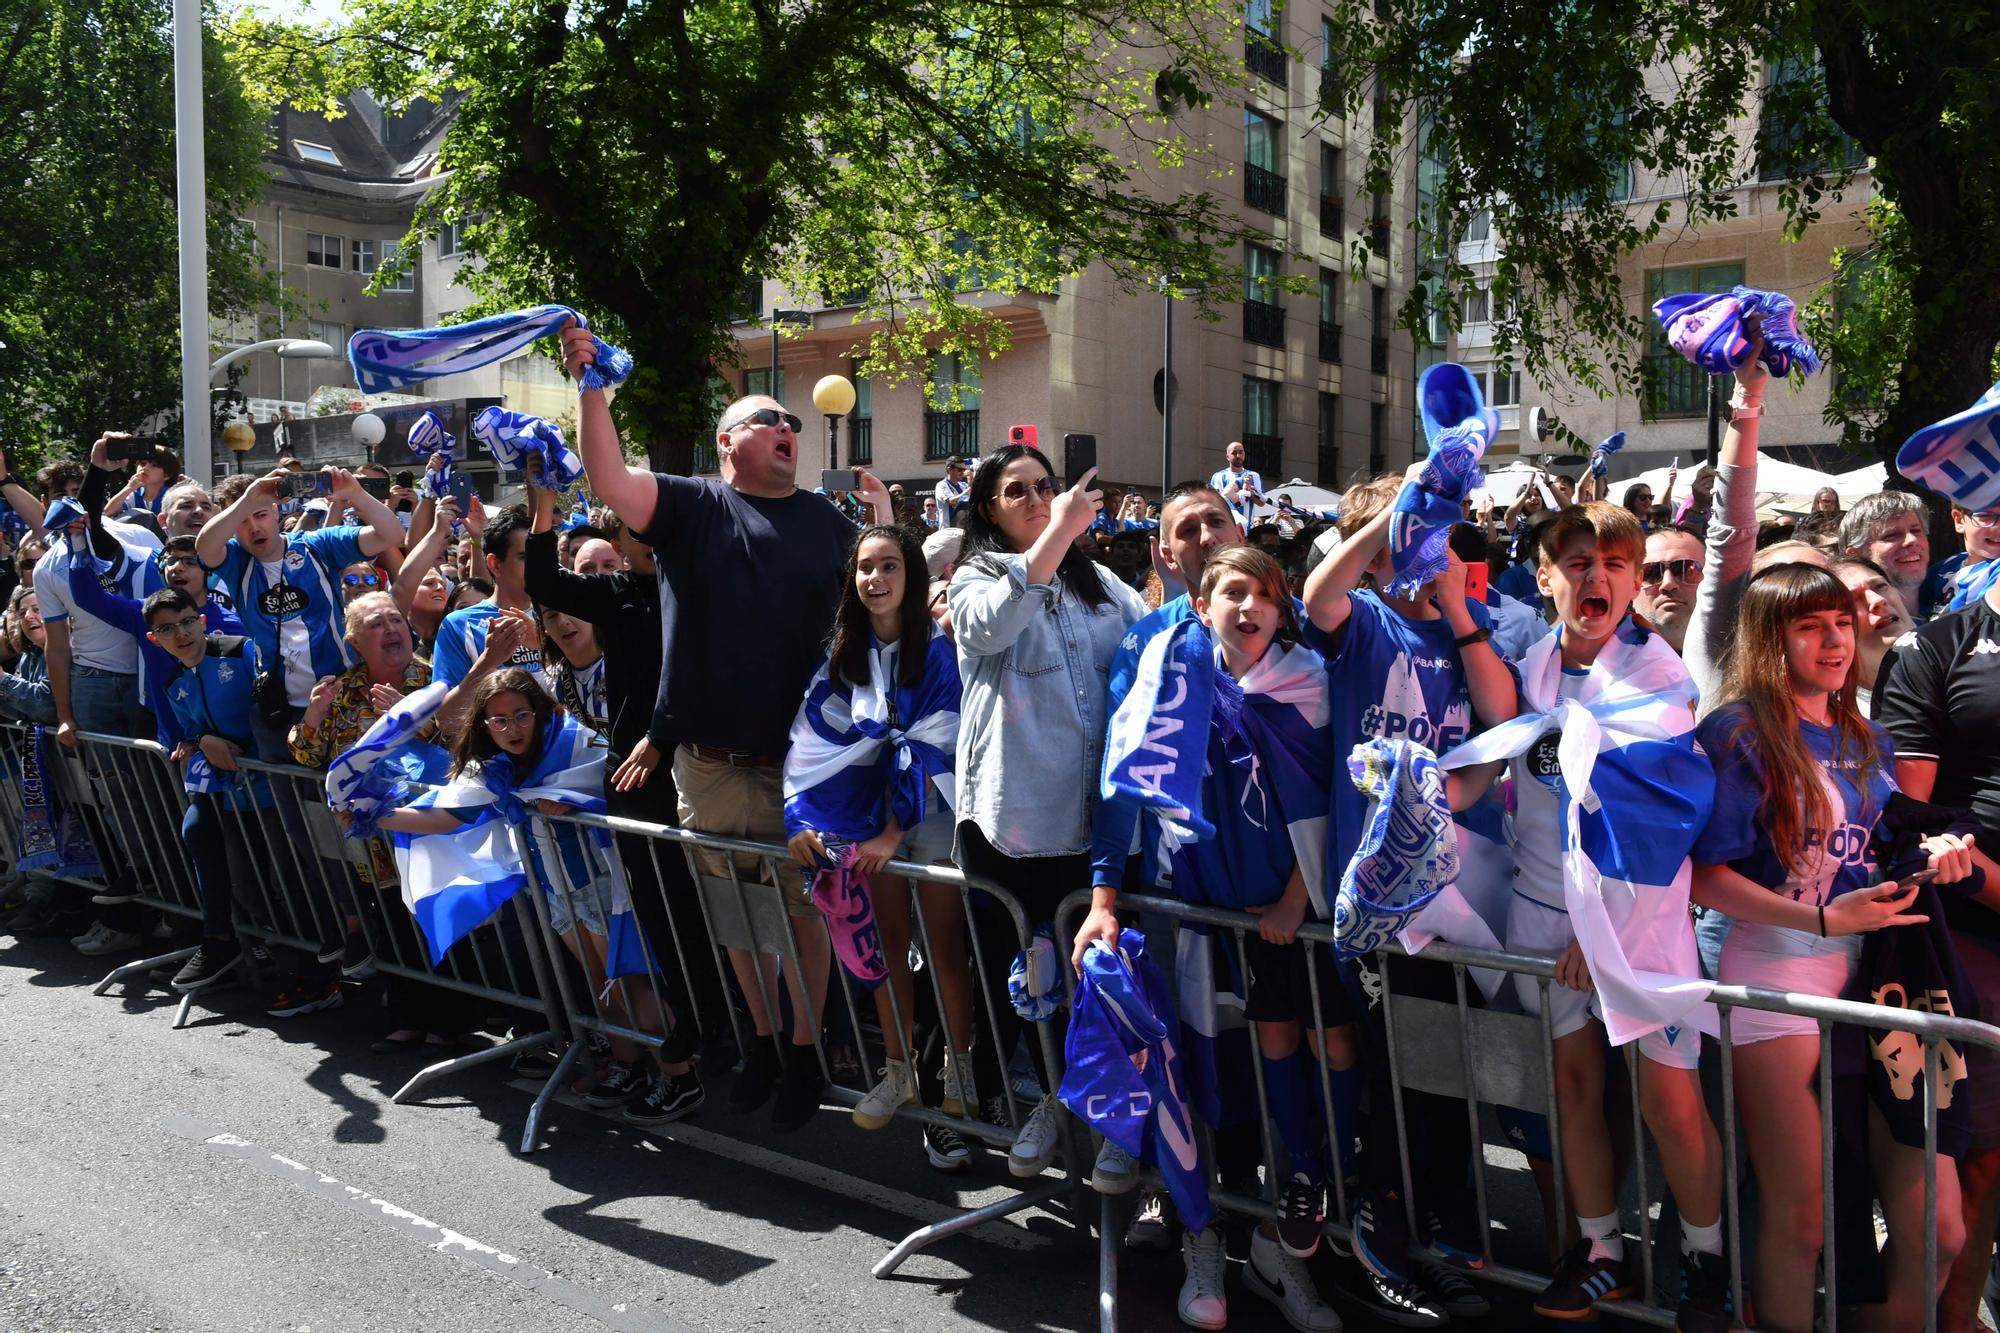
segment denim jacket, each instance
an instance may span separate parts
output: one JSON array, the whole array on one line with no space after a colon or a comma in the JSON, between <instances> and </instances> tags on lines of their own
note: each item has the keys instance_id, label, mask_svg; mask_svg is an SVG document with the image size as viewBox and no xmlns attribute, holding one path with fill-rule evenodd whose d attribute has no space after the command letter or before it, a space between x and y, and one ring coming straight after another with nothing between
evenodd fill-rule
<instances>
[{"instance_id":1,"label":"denim jacket","mask_svg":"<svg viewBox=\"0 0 2000 1333\"><path fill-rule=\"evenodd\" d=\"M1052 856L1088 850L1107 723L1107 683L1112 658L1126 629L1147 612L1137 593L1101 568L1096 572L1111 601L1095 613L1056 582L1029 585L1024 555L970 559L958 569L947 592L963 687L957 759L959 819L972 821L998 852L1011 856Z\"/></svg>"}]
</instances>

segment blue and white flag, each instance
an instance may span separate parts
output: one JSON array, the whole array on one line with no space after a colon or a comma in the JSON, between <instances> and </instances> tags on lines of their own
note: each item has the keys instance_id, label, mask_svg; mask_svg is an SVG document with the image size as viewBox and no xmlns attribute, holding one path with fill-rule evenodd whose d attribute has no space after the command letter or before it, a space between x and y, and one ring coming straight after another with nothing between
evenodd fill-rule
<instances>
[{"instance_id":1,"label":"blue and white flag","mask_svg":"<svg viewBox=\"0 0 2000 1333\"><path fill-rule=\"evenodd\" d=\"M1731 374L1748 360L1753 343L1744 328L1745 319L1760 315L1764 347L1759 358L1774 376L1785 377L1795 361L1807 376L1819 370L1820 354L1798 331L1796 305L1785 294L1737 286L1727 293L1685 293L1668 296L1654 303L1653 310L1670 345L1688 361L1715 375Z\"/></svg>"},{"instance_id":2,"label":"blue and white flag","mask_svg":"<svg viewBox=\"0 0 2000 1333\"><path fill-rule=\"evenodd\" d=\"M1688 912L1692 846L1709 818L1715 775L1694 737L1696 691L1680 658L1662 637L1638 627L1628 617L1568 697L1563 697L1560 631L1538 642L1521 664L1522 714L1454 748L1437 762L1447 770L1523 755L1545 733L1558 733L1564 903L1600 997L1607 1031L1614 1044L1625 1044L1652 1031L1677 1026L1715 1033L1716 1012L1706 1003L1711 983L1702 979Z\"/></svg>"},{"instance_id":3,"label":"blue and white flag","mask_svg":"<svg viewBox=\"0 0 2000 1333\"><path fill-rule=\"evenodd\" d=\"M1139 931L1125 929L1115 952L1096 942L1086 951L1065 1049L1067 1066L1057 1095L1066 1107L1141 1163L1157 1169L1185 1224L1197 1231L1207 1228L1213 1215L1177 1046L1171 997Z\"/></svg>"},{"instance_id":4,"label":"blue and white flag","mask_svg":"<svg viewBox=\"0 0 2000 1333\"><path fill-rule=\"evenodd\" d=\"M572 486L584 473L580 459L568 447L559 427L543 419L492 405L481 411L472 424L473 435L486 444L496 460L510 472L525 477L525 459L532 455L542 459L541 475L536 484L557 491Z\"/></svg>"},{"instance_id":5,"label":"blue and white flag","mask_svg":"<svg viewBox=\"0 0 2000 1333\"><path fill-rule=\"evenodd\" d=\"M450 762L442 749L418 740L418 735L438 710L451 687L448 682L436 681L403 697L388 712L377 718L359 740L329 763L325 785L328 807L352 817L346 835L355 838L373 836L378 815L409 802L416 784L443 782Z\"/></svg>"},{"instance_id":6,"label":"blue and white flag","mask_svg":"<svg viewBox=\"0 0 2000 1333\"><path fill-rule=\"evenodd\" d=\"M410 427L407 437L408 446L413 454L424 455L443 453L449 458L456 457L457 438L445 429L442 420L435 411L425 411Z\"/></svg>"},{"instance_id":7,"label":"blue and white flag","mask_svg":"<svg viewBox=\"0 0 2000 1333\"><path fill-rule=\"evenodd\" d=\"M1498 432L1498 414L1485 406L1477 385L1463 366L1448 362L1429 367L1420 379L1418 392L1431 449L1418 480L1404 482L1394 502L1387 540L1395 573L1387 589L1394 596L1411 597L1447 568L1449 529L1463 520L1463 500L1485 480L1479 463ZM1465 413L1454 422L1438 414Z\"/></svg>"},{"instance_id":8,"label":"blue and white flag","mask_svg":"<svg viewBox=\"0 0 2000 1333\"><path fill-rule=\"evenodd\" d=\"M1203 815L1201 793L1216 674L1213 643L1199 620L1191 617L1167 628L1142 647L1131 687L1110 720L1104 750L1101 791L1104 800L1126 796L1155 813L1170 844L1213 835L1216 827Z\"/></svg>"},{"instance_id":9,"label":"blue and white flag","mask_svg":"<svg viewBox=\"0 0 2000 1333\"><path fill-rule=\"evenodd\" d=\"M1966 410L1916 431L1899 450L1896 459L1896 471L1969 512L1979 512L2000 504L2000 383L1996 383Z\"/></svg>"},{"instance_id":10,"label":"blue and white flag","mask_svg":"<svg viewBox=\"0 0 2000 1333\"><path fill-rule=\"evenodd\" d=\"M1371 739L1356 745L1346 764L1354 785L1371 799L1362 839L1342 874L1333 914L1336 948L1345 953L1364 956L1387 945L1457 877L1460 863L1455 826L1445 795L1445 785L1435 757L1426 747L1406 739Z\"/></svg>"},{"instance_id":11,"label":"blue and white flag","mask_svg":"<svg viewBox=\"0 0 2000 1333\"><path fill-rule=\"evenodd\" d=\"M588 322L569 307L551 304L492 316L459 325L425 329L359 330L349 339L348 354L360 393L383 393L421 382L472 370L504 360L538 339L559 334L565 322L573 317L580 328L588 329ZM634 366L629 353L595 338L596 362L582 372L579 389L605 389L621 384Z\"/></svg>"},{"instance_id":12,"label":"blue and white flag","mask_svg":"<svg viewBox=\"0 0 2000 1333\"><path fill-rule=\"evenodd\" d=\"M1593 450L1588 463L1589 475L1601 478L1608 477L1609 458L1624 447L1627 439L1626 432L1618 431L1605 439Z\"/></svg>"},{"instance_id":13,"label":"blue and white flag","mask_svg":"<svg viewBox=\"0 0 2000 1333\"><path fill-rule=\"evenodd\" d=\"M854 687L834 677L831 662L823 661L813 677L791 730L784 766L784 814L788 836L805 828L858 842L880 834L892 813L902 831L914 830L941 803L947 812L956 806L955 764L961 688L955 649L949 637L934 633L928 642L923 680L914 688L899 683L899 645L882 645L871 638L868 682Z\"/></svg>"},{"instance_id":14,"label":"blue and white flag","mask_svg":"<svg viewBox=\"0 0 2000 1333\"><path fill-rule=\"evenodd\" d=\"M1940 614L1962 609L1982 601L2000 580L2000 558L1981 561L1969 561L1952 577L1948 598Z\"/></svg>"}]
</instances>

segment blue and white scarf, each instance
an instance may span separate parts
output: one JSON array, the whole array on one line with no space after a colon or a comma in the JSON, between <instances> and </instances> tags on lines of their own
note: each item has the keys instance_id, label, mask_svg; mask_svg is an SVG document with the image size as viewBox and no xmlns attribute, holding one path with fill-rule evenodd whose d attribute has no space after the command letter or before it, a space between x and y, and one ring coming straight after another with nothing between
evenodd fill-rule
<instances>
[{"instance_id":1,"label":"blue and white scarf","mask_svg":"<svg viewBox=\"0 0 2000 1333\"><path fill-rule=\"evenodd\" d=\"M1371 802L1362 838L1342 875L1334 909L1335 944L1342 952L1363 957L1390 942L1458 876L1460 863L1456 827L1446 800L1444 780L1436 759L1426 747L1406 739L1373 738L1357 744L1346 762L1350 777Z\"/></svg>"},{"instance_id":2,"label":"blue and white scarf","mask_svg":"<svg viewBox=\"0 0 2000 1333\"><path fill-rule=\"evenodd\" d=\"M569 307L553 304L496 315L459 325L425 329L359 330L349 339L348 352L358 390L364 394L384 393L425 381L476 369L504 360L540 338L558 335L567 320L574 318L580 328L588 329L588 321ZM579 389L606 389L622 383L634 367L629 353L595 338L596 361L580 375Z\"/></svg>"},{"instance_id":3,"label":"blue and white scarf","mask_svg":"<svg viewBox=\"0 0 2000 1333\"><path fill-rule=\"evenodd\" d=\"M1167 848L1216 836L1219 823L1267 831L1275 818L1286 830L1317 915L1328 916L1324 879L1327 803L1325 777L1330 740L1325 662L1308 647L1272 645L1239 682L1218 666L1216 647L1201 620L1189 617L1156 634L1141 651L1132 686L1109 723L1101 785L1104 799L1128 798L1155 813ZM1221 763L1214 766L1222 791L1232 797L1207 810L1203 789L1213 739L1219 746Z\"/></svg>"},{"instance_id":4,"label":"blue and white scarf","mask_svg":"<svg viewBox=\"0 0 2000 1333\"><path fill-rule=\"evenodd\" d=\"M97 878L102 873L97 852L79 812L60 798L54 784L55 765L60 762L52 728L33 727L32 743L20 749L18 778L23 812L16 851L15 869L22 871L48 870L76 878Z\"/></svg>"},{"instance_id":5,"label":"blue and white scarf","mask_svg":"<svg viewBox=\"0 0 2000 1333\"><path fill-rule=\"evenodd\" d=\"M1982 601L2000 580L2000 558L1982 561L1969 561L1955 573L1949 586L1949 596L1940 614L1959 610Z\"/></svg>"},{"instance_id":6,"label":"blue and white scarf","mask_svg":"<svg viewBox=\"0 0 2000 1333\"><path fill-rule=\"evenodd\" d=\"M1896 471L1969 512L1979 512L2000 504L2000 383L1996 383L1966 410L1916 431L1897 452Z\"/></svg>"},{"instance_id":7,"label":"blue and white scarf","mask_svg":"<svg viewBox=\"0 0 2000 1333\"><path fill-rule=\"evenodd\" d=\"M379 814L409 803L418 784L444 781L450 760L440 748L417 740L420 732L438 710L452 686L447 682L435 681L403 697L390 710L377 718L360 739L329 764L325 784L328 807L351 816L347 836L355 839L374 835Z\"/></svg>"},{"instance_id":8,"label":"blue and white scarf","mask_svg":"<svg viewBox=\"0 0 2000 1333\"><path fill-rule=\"evenodd\" d=\"M1172 998L1138 931L1125 929L1115 952L1097 941L1086 951L1065 1049L1066 1067L1057 1095L1066 1107L1141 1163L1157 1169L1185 1224L1197 1231L1207 1228L1213 1216L1206 1173L1201 1165L1172 1016Z\"/></svg>"},{"instance_id":9,"label":"blue and white scarf","mask_svg":"<svg viewBox=\"0 0 2000 1333\"><path fill-rule=\"evenodd\" d=\"M1609 436L1594 449L1590 457L1588 467L1589 475L1600 478L1608 477L1609 457L1621 450L1625 445L1627 437L1626 432L1618 431Z\"/></svg>"},{"instance_id":10,"label":"blue and white scarf","mask_svg":"<svg viewBox=\"0 0 2000 1333\"><path fill-rule=\"evenodd\" d=\"M1485 480L1479 463L1498 432L1498 414L1485 406L1477 384L1463 366L1447 362L1428 368L1420 379L1418 391L1431 450L1418 480L1405 482L1395 497L1387 538L1394 572L1388 592L1409 599L1447 568L1449 529L1463 520L1463 500ZM1446 419L1450 413L1463 413L1456 420Z\"/></svg>"},{"instance_id":11,"label":"blue and white scarf","mask_svg":"<svg viewBox=\"0 0 2000 1333\"><path fill-rule=\"evenodd\" d=\"M1561 631L1539 641L1521 663L1522 714L1456 747L1437 761L1447 770L1520 756L1546 733L1558 732L1564 902L1602 1003L1606 1027L1613 1044L1624 1044L1655 1030L1688 1027L1713 1034L1717 1021L1700 968L1688 915L1691 848L1707 821L1714 794L1714 772L1694 737L1696 691L1679 657L1662 637L1638 627L1628 618L1599 653L1574 696L1562 698Z\"/></svg>"},{"instance_id":12,"label":"blue and white scarf","mask_svg":"<svg viewBox=\"0 0 2000 1333\"><path fill-rule=\"evenodd\" d=\"M537 484L547 489L560 490L572 485L584 474L581 462L567 445L559 427L541 418L494 406L481 410L473 422L472 434L485 443L497 461L510 472L525 477L524 460L531 455L542 458L542 472Z\"/></svg>"},{"instance_id":13,"label":"blue and white scarf","mask_svg":"<svg viewBox=\"0 0 2000 1333\"><path fill-rule=\"evenodd\" d=\"M1795 361L1807 376L1819 370L1821 359L1816 349L1798 332L1796 304L1785 295L1738 285L1727 293L1685 293L1665 297L1652 306L1670 345L1688 361L1715 375L1731 374L1748 360L1752 342L1744 330L1745 318L1762 315L1763 349L1759 358L1773 376L1786 377Z\"/></svg>"}]
</instances>

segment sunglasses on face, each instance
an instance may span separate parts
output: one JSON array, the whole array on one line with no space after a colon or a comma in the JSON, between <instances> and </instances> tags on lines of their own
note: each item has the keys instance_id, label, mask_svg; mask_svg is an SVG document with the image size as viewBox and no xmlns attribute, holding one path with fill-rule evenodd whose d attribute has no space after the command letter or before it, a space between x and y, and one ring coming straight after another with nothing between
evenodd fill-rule
<instances>
[{"instance_id":1,"label":"sunglasses on face","mask_svg":"<svg viewBox=\"0 0 2000 1333\"><path fill-rule=\"evenodd\" d=\"M374 574L345 574L343 578L343 585L348 588L365 587L379 587L381 583L380 577Z\"/></svg>"},{"instance_id":2,"label":"sunglasses on face","mask_svg":"<svg viewBox=\"0 0 2000 1333\"><path fill-rule=\"evenodd\" d=\"M799 417L786 411L764 408L749 413L732 424L721 428L726 432L752 425L774 427L782 422L796 435L803 431L803 422Z\"/></svg>"},{"instance_id":3,"label":"sunglasses on face","mask_svg":"<svg viewBox=\"0 0 2000 1333\"><path fill-rule=\"evenodd\" d=\"M1032 494L1051 501L1061 489L1054 477L1045 475L1032 485L1017 479L1008 482L999 488L999 497L1010 503L1022 503Z\"/></svg>"},{"instance_id":4,"label":"sunglasses on face","mask_svg":"<svg viewBox=\"0 0 2000 1333\"><path fill-rule=\"evenodd\" d=\"M1680 582L1693 582L1701 576L1703 566L1697 560L1685 558L1666 561L1643 563L1641 569L1643 583L1650 585L1661 583L1669 571Z\"/></svg>"}]
</instances>

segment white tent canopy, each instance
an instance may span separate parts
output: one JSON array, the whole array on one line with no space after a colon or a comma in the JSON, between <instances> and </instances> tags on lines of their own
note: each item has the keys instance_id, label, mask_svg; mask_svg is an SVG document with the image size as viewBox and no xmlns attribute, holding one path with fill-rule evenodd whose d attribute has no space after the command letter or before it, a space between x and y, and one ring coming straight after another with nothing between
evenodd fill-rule
<instances>
[{"instance_id":1,"label":"white tent canopy","mask_svg":"<svg viewBox=\"0 0 2000 1333\"><path fill-rule=\"evenodd\" d=\"M1757 512L1764 517L1782 513L1801 514L1810 511L1814 494L1822 487L1833 486L1842 499L1843 505L1881 488L1879 464L1875 481L1850 495L1841 485L1843 478L1759 453L1756 478ZM1657 500L1665 495L1669 469L1660 467L1611 483L1607 499L1620 502L1628 486L1643 483L1651 488ZM1700 465L1697 460L1680 466L1673 499L1676 504L1684 497ZM1848 476L1857 478L1870 470L1865 468Z\"/></svg>"}]
</instances>

